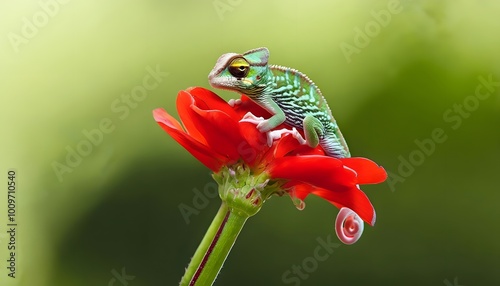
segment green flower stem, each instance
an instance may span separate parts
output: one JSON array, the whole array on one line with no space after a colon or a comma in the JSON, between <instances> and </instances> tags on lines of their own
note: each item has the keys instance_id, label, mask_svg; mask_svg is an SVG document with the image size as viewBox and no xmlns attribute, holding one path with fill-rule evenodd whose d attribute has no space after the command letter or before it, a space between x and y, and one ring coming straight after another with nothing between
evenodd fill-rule
<instances>
[{"instance_id":1,"label":"green flower stem","mask_svg":"<svg viewBox=\"0 0 500 286\"><path fill-rule=\"evenodd\" d=\"M232 212L228 207L224 201L210 226L201 243L197 249L180 283L180 286L208 286L212 285L216 278L235 241L249 216L241 213Z\"/></svg>"},{"instance_id":2,"label":"green flower stem","mask_svg":"<svg viewBox=\"0 0 500 286\"><path fill-rule=\"evenodd\" d=\"M259 173L251 170L241 162L230 166L223 166L219 172L213 174L214 179L219 185L219 194L222 200L222 204L200 245L196 251L181 281L180 286L211 286L216 278L236 239L248 218L256 214L261 208L265 200L274 193L279 193L280 189L280 183L273 183L269 184L269 178L267 174L263 172Z\"/></svg>"}]
</instances>

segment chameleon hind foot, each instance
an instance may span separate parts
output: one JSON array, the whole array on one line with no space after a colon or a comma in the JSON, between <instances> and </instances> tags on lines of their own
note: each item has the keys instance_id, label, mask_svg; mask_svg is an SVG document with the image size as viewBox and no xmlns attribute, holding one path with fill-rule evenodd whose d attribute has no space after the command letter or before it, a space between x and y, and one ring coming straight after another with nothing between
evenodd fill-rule
<instances>
[{"instance_id":1,"label":"chameleon hind foot","mask_svg":"<svg viewBox=\"0 0 500 286\"><path fill-rule=\"evenodd\" d=\"M280 138L284 135L291 134L301 145L305 145L307 143L306 141L294 126L292 130L287 129L283 129L271 131L270 130L267 134L268 141L268 145L271 146L273 141Z\"/></svg>"}]
</instances>

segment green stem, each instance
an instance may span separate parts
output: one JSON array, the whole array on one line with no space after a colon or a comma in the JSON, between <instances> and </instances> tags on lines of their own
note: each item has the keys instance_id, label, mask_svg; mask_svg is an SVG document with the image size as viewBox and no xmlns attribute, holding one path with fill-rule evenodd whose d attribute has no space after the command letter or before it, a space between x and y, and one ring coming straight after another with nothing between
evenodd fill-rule
<instances>
[{"instance_id":1,"label":"green stem","mask_svg":"<svg viewBox=\"0 0 500 286\"><path fill-rule=\"evenodd\" d=\"M223 202L213 221L199 246L196 251L180 283L180 286L209 286L213 284L222 266L246 221L248 216L230 211L225 202Z\"/></svg>"}]
</instances>

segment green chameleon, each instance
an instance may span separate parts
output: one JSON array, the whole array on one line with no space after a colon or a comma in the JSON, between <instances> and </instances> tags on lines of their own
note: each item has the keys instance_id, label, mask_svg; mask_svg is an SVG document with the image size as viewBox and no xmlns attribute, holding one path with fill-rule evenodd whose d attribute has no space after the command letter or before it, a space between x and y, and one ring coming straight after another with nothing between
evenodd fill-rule
<instances>
[{"instance_id":1,"label":"green chameleon","mask_svg":"<svg viewBox=\"0 0 500 286\"><path fill-rule=\"evenodd\" d=\"M324 150L328 156L339 158L350 157L349 149L325 99L318 87L304 74L294 69L276 65L268 65L269 52L267 48L262 47L248 51L244 54L228 53L222 55L209 75L209 81L212 87L234 91L244 94L273 115L268 119L255 116L250 112L245 115L241 121L255 124L260 132L267 132L267 142L270 146L274 140L279 138L284 134L291 134L301 143L314 148L319 144ZM286 129L270 131L284 122L293 127L292 131ZM241 103L240 99L235 100L231 99L228 104L233 105ZM296 128L304 130L305 140L299 132Z\"/></svg>"}]
</instances>

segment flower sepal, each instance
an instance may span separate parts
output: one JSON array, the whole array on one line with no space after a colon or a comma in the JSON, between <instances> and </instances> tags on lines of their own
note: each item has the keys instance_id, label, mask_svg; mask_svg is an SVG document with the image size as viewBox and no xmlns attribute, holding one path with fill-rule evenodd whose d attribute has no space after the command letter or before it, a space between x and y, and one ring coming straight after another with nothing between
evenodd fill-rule
<instances>
[{"instance_id":1,"label":"flower sepal","mask_svg":"<svg viewBox=\"0 0 500 286\"><path fill-rule=\"evenodd\" d=\"M256 214L261 208L264 202L273 194L283 195L285 193L281 188L282 183L278 181L271 181L269 176L266 172L256 173L248 166L244 162L239 162L235 164L227 166L223 166L219 172L213 174L213 178L219 184L219 196L232 212L241 216L250 217Z\"/></svg>"}]
</instances>

